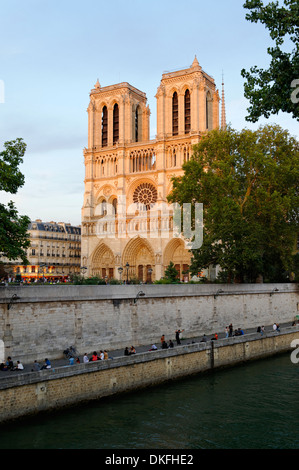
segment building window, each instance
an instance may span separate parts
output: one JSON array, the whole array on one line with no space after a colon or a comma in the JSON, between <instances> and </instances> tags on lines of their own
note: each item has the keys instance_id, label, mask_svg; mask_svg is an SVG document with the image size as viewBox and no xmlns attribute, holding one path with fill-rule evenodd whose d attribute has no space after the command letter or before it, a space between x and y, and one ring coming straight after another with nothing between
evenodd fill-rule
<instances>
[{"instance_id":1,"label":"building window","mask_svg":"<svg viewBox=\"0 0 299 470\"><path fill-rule=\"evenodd\" d=\"M135 142L138 142L139 140L139 106L137 106L135 113Z\"/></svg>"},{"instance_id":2,"label":"building window","mask_svg":"<svg viewBox=\"0 0 299 470\"><path fill-rule=\"evenodd\" d=\"M212 96L210 92L208 92L206 96L206 126L207 130L212 130L213 126L213 100Z\"/></svg>"},{"instance_id":3,"label":"building window","mask_svg":"<svg viewBox=\"0 0 299 470\"><path fill-rule=\"evenodd\" d=\"M117 200L118 199L114 198L112 204L114 210L114 214L117 214Z\"/></svg>"},{"instance_id":4,"label":"building window","mask_svg":"<svg viewBox=\"0 0 299 470\"><path fill-rule=\"evenodd\" d=\"M187 89L185 93L184 102L185 120L185 134L189 133L191 129L191 110L190 97L190 93L188 89Z\"/></svg>"},{"instance_id":5,"label":"building window","mask_svg":"<svg viewBox=\"0 0 299 470\"><path fill-rule=\"evenodd\" d=\"M103 107L102 116L102 147L107 146L108 142L108 111L106 106Z\"/></svg>"},{"instance_id":6,"label":"building window","mask_svg":"<svg viewBox=\"0 0 299 470\"><path fill-rule=\"evenodd\" d=\"M209 127L209 109L208 96L206 96L206 129L210 128Z\"/></svg>"},{"instance_id":7,"label":"building window","mask_svg":"<svg viewBox=\"0 0 299 470\"><path fill-rule=\"evenodd\" d=\"M145 210L150 210L150 208L154 206L154 205L157 201L157 191L155 187L151 184L149 183L141 183L135 190L133 194L133 202L139 205L139 209L142 210L147 209Z\"/></svg>"},{"instance_id":8,"label":"building window","mask_svg":"<svg viewBox=\"0 0 299 470\"><path fill-rule=\"evenodd\" d=\"M119 109L118 104L115 104L113 110L113 144L115 144L118 142L119 138Z\"/></svg>"},{"instance_id":9,"label":"building window","mask_svg":"<svg viewBox=\"0 0 299 470\"><path fill-rule=\"evenodd\" d=\"M174 136L177 135L178 135L178 97L177 92L174 92L172 99L172 132Z\"/></svg>"}]
</instances>

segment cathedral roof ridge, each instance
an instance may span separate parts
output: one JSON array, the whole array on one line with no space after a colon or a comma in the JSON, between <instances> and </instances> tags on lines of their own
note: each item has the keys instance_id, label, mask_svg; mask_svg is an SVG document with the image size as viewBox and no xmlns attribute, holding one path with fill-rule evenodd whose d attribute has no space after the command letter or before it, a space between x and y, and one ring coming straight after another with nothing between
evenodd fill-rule
<instances>
[{"instance_id":1,"label":"cathedral roof ridge","mask_svg":"<svg viewBox=\"0 0 299 470\"><path fill-rule=\"evenodd\" d=\"M145 97L146 97L146 93L140 90L129 83L127 82L119 82L121 83L111 84L113 85L103 86L97 87L91 90L91 94L100 93L102 93L106 91L116 90L119 89L126 88L136 93Z\"/></svg>"},{"instance_id":2,"label":"cathedral roof ridge","mask_svg":"<svg viewBox=\"0 0 299 470\"><path fill-rule=\"evenodd\" d=\"M187 66L167 71L162 72L162 77L163 79L181 75L184 75L196 72L204 72L201 67L196 56L195 54L195 57L191 65L192 66Z\"/></svg>"}]
</instances>

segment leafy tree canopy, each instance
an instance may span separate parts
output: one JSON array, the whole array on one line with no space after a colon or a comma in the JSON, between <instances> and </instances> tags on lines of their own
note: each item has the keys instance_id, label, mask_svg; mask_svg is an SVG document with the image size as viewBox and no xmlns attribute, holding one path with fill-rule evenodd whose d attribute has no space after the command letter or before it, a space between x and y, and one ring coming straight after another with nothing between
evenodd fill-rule
<instances>
[{"instance_id":1,"label":"leafy tree canopy","mask_svg":"<svg viewBox=\"0 0 299 470\"><path fill-rule=\"evenodd\" d=\"M203 136L201 142L194 147L194 153L191 160L183 165L184 175L173 179L173 190L168 198L169 202L177 202L182 206L185 202L193 205L197 202L203 204L203 243L200 248L192 251L191 274L195 274L211 265L219 265L229 278L238 281L254 282L260 274L267 280L280 280L283 273L292 269L294 245L298 231L299 173L299 143L286 131L275 125L260 127L257 131L245 130L238 132L230 128L212 131Z\"/></svg>"},{"instance_id":2,"label":"leafy tree canopy","mask_svg":"<svg viewBox=\"0 0 299 470\"><path fill-rule=\"evenodd\" d=\"M175 267L173 262L171 260L165 271L164 275L165 279L173 283L175 283L179 282L178 275L179 277L179 274Z\"/></svg>"},{"instance_id":3,"label":"leafy tree canopy","mask_svg":"<svg viewBox=\"0 0 299 470\"><path fill-rule=\"evenodd\" d=\"M298 0L284 0L284 6L279 6L279 1L271 2L266 5L260 0L247 0L243 6L251 12L246 14L246 19L254 23L260 22L269 30L270 36L274 43L273 47L269 47L267 50L271 60L268 70L260 69L256 66L251 67L249 72L242 68L241 75L247 80L244 85L245 97L249 100L251 105L248 109L247 121L257 122L262 115L267 118L272 114L276 114L280 111L290 113L295 119L299 120L299 4Z\"/></svg>"},{"instance_id":4,"label":"leafy tree canopy","mask_svg":"<svg viewBox=\"0 0 299 470\"><path fill-rule=\"evenodd\" d=\"M28 233L28 226L30 219L26 216L19 216L13 202L11 200L6 206L0 202L0 255L14 261L19 258L26 264L28 263L26 255L26 249L30 244ZM19 165L23 162L23 157L26 150L26 144L19 138L13 141L4 142L4 149L0 154L0 191L4 191L13 194L17 193L18 189L24 185L24 176L19 169Z\"/></svg>"}]
</instances>

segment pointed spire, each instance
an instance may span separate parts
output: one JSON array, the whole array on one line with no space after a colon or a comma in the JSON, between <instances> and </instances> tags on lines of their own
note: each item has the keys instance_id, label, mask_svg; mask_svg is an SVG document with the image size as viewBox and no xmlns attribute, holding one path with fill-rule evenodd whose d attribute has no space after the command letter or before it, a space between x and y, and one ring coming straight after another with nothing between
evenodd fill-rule
<instances>
[{"instance_id":1,"label":"pointed spire","mask_svg":"<svg viewBox=\"0 0 299 470\"><path fill-rule=\"evenodd\" d=\"M95 85L94 86L95 89L100 89L101 87L100 82L99 84L99 79L97 79L97 81Z\"/></svg>"},{"instance_id":2,"label":"pointed spire","mask_svg":"<svg viewBox=\"0 0 299 470\"><path fill-rule=\"evenodd\" d=\"M222 97L221 114L221 129L224 130L226 129L226 117L225 102L224 87L224 83L223 72L222 75Z\"/></svg>"},{"instance_id":3,"label":"pointed spire","mask_svg":"<svg viewBox=\"0 0 299 470\"><path fill-rule=\"evenodd\" d=\"M196 54L195 57L191 66L191 68L194 68L201 69L201 68L197 59Z\"/></svg>"}]
</instances>

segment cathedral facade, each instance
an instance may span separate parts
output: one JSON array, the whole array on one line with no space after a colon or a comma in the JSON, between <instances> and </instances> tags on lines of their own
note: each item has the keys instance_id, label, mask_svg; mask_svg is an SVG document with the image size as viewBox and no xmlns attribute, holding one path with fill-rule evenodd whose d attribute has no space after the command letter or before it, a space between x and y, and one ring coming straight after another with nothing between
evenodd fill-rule
<instances>
[{"instance_id":1,"label":"cathedral facade","mask_svg":"<svg viewBox=\"0 0 299 470\"><path fill-rule=\"evenodd\" d=\"M102 87L98 80L90 94L90 102L88 108L88 147L84 149L85 175L85 188L82 212L81 266L87 268L87 276L121 279L127 282L134 278L142 282L150 282L162 278L166 268L172 260L182 281L186 279L191 256L182 237L175 233L173 225L173 208L167 204L167 197L172 188L171 177L183 175L182 164L190 159L193 145L199 142L202 135L208 131L219 127L219 94L213 78L203 71L196 58L189 68L163 74L156 94L157 106L157 131L155 140L150 140L150 114L146 94L125 82L114 85Z\"/></svg>"}]
</instances>

